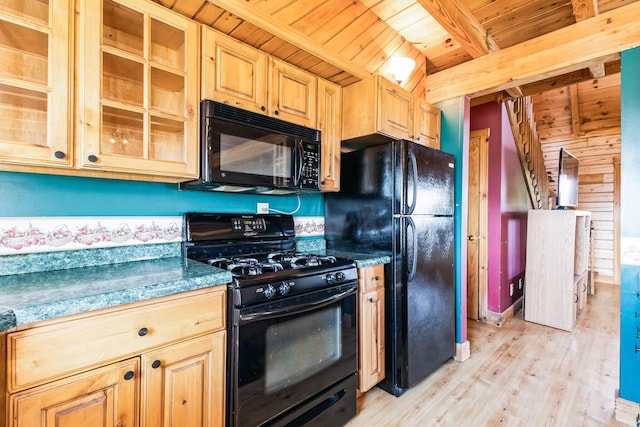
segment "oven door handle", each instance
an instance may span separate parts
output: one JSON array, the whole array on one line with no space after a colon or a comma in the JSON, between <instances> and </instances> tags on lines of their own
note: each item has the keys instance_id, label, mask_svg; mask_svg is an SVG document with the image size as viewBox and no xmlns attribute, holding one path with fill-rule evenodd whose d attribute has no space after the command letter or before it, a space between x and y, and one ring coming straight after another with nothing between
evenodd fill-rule
<instances>
[{"instance_id":1,"label":"oven door handle","mask_svg":"<svg viewBox=\"0 0 640 427\"><path fill-rule=\"evenodd\" d=\"M304 313L309 311L333 304L356 293L357 291L357 285L330 295L322 299L303 303L287 305L267 310L263 308L251 309L246 311L242 310L239 316L239 321L246 323L255 321L264 320Z\"/></svg>"}]
</instances>

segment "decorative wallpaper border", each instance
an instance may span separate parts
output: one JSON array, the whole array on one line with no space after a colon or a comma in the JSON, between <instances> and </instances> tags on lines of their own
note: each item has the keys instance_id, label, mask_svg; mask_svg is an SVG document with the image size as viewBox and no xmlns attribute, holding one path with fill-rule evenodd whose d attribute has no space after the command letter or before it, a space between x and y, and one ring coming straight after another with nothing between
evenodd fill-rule
<instances>
[{"instance_id":1,"label":"decorative wallpaper border","mask_svg":"<svg viewBox=\"0 0 640 427\"><path fill-rule=\"evenodd\" d=\"M78 249L97 248L163 243L182 240L182 216L160 216L158 217L10 217L0 218L0 255L7 255L40 252L62 251Z\"/></svg>"},{"instance_id":2,"label":"decorative wallpaper border","mask_svg":"<svg viewBox=\"0 0 640 427\"><path fill-rule=\"evenodd\" d=\"M295 233L297 237L320 236L324 236L324 229L325 227L324 216L300 216L298 217L294 217Z\"/></svg>"}]
</instances>

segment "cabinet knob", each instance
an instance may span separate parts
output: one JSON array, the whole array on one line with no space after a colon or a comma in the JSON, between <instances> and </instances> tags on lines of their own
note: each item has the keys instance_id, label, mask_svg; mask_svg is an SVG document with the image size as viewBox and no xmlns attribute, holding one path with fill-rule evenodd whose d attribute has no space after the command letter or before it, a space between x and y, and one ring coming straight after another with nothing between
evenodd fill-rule
<instances>
[{"instance_id":1,"label":"cabinet knob","mask_svg":"<svg viewBox=\"0 0 640 427\"><path fill-rule=\"evenodd\" d=\"M153 369L156 369L161 366L161 361L159 360L154 360L151 365Z\"/></svg>"},{"instance_id":2,"label":"cabinet knob","mask_svg":"<svg viewBox=\"0 0 640 427\"><path fill-rule=\"evenodd\" d=\"M64 152L60 151L56 151L54 154L55 157L59 159L63 159L66 156Z\"/></svg>"},{"instance_id":3,"label":"cabinet knob","mask_svg":"<svg viewBox=\"0 0 640 427\"><path fill-rule=\"evenodd\" d=\"M575 299L574 303L578 303L578 299L579 299L577 294L573 294L575 295Z\"/></svg>"},{"instance_id":4,"label":"cabinet knob","mask_svg":"<svg viewBox=\"0 0 640 427\"><path fill-rule=\"evenodd\" d=\"M131 380L134 376L134 372L132 371L127 371L124 375L124 379L128 381L129 380Z\"/></svg>"},{"instance_id":5,"label":"cabinet knob","mask_svg":"<svg viewBox=\"0 0 640 427\"><path fill-rule=\"evenodd\" d=\"M148 328L144 327L140 329L139 328L138 335L142 337L147 335L149 331L148 332Z\"/></svg>"},{"instance_id":6,"label":"cabinet knob","mask_svg":"<svg viewBox=\"0 0 640 427\"><path fill-rule=\"evenodd\" d=\"M89 155L88 158L89 162L96 163L98 159L97 156L93 155Z\"/></svg>"},{"instance_id":7,"label":"cabinet knob","mask_svg":"<svg viewBox=\"0 0 640 427\"><path fill-rule=\"evenodd\" d=\"M371 303L373 303L373 298L368 298L368 301Z\"/></svg>"},{"instance_id":8,"label":"cabinet knob","mask_svg":"<svg viewBox=\"0 0 640 427\"><path fill-rule=\"evenodd\" d=\"M375 276L374 279L376 281L380 280L379 279L379 276Z\"/></svg>"},{"instance_id":9,"label":"cabinet knob","mask_svg":"<svg viewBox=\"0 0 640 427\"><path fill-rule=\"evenodd\" d=\"M274 113L276 116L279 115L279 111L277 110L275 110Z\"/></svg>"},{"instance_id":10,"label":"cabinet knob","mask_svg":"<svg viewBox=\"0 0 640 427\"><path fill-rule=\"evenodd\" d=\"M261 106L260 110L261 108L261 111L266 111L266 107L265 106Z\"/></svg>"}]
</instances>

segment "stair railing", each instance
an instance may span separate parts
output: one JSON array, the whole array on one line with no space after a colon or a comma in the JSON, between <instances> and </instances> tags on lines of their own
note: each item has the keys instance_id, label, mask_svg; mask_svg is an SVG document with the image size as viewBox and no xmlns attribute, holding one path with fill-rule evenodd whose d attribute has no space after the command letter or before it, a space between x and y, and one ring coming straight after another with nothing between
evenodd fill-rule
<instances>
[{"instance_id":1,"label":"stair railing","mask_svg":"<svg viewBox=\"0 0 640 427\"><path fill-rule=\"evenodd\" d=\"M522 169L531 202L534 209L550 209L550 193L546 168L533 112L533 103L530 96L527 96L504 101L506 106Z\"/></svg>"}]
</instances>

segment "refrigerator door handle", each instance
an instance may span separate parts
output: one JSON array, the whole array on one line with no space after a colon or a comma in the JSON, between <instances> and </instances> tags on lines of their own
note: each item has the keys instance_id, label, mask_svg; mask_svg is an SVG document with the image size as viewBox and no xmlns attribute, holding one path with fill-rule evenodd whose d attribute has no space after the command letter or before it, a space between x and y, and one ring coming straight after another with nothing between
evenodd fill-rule
<instances>
[{"instance_id":1,"label":"refrigerator door handle","mask_svg":"<svg viewBox=\"0 0 640 427\"><path fill-rule=\"evenodd\" d=\"M411 227L412 247L412 259L410 265L408 269L408 273L407 282L411 281L415 277L417 270L418 246L416 239L416 227L414 222L411 218L407 218L405 238L408 240L409 232L408 232ZM405 246L407 249L407 256L409 252L409 247L408 242L405 242Z\"/></svg>"},{"instance_id":2,"label":"refrigerator door handle","mask_svg":"<svg viewBox=\"0 0 640 427\"><path fill-rule=\"evenodd\" d=\"M410 169L407 174L411 173L412 178L409 183L407 178L407 184L406 191L410 190L409 189L409 185L411 185L412 194L411 195L411 202L407 203L406 210L405 214L408 215L412 214L415 208L418 188L418 181L416 178L418 175L417 160L414 152L410 149L408 149L408 158L410 162Z\"/></svg>"}]
</instances>

